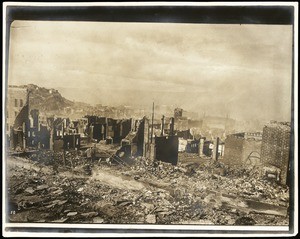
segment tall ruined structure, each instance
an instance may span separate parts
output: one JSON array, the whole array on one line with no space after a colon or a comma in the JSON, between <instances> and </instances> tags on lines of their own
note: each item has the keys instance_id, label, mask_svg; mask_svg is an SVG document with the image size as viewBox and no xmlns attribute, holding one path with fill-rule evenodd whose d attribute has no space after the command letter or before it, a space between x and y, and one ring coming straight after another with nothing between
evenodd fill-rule
<instances>
[{"instance_id":1,"label":"tall ruined structure","mask_svg":"<svg viewBox=\"0 0 300 239\"><path fill-rule=\"evenodd\" d=\"M284 122L271 122L270 124L266 125L263 129L262 143L261 152L261 159L264 165L268 166L268 165L277 167L281 170L280 177L280 182L283 184L287 184L289 171L289 163L290 159L289 158L290 144L291 128L290 123Z\"/></svg>"}]
</instances>

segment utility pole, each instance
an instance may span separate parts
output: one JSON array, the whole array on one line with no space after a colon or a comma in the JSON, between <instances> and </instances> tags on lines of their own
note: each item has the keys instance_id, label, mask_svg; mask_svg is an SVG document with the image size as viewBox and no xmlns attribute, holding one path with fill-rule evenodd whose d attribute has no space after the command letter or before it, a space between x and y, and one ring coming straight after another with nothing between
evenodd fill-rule
<instances>
[{"instance_id":1,"label":"utility pole","mask_svg":"<svg viewBox=\"0 0 300 239\"><path fill-rule=\"evenodd\" d=\"M153 142L153 130L154 116L154 103L153 101L152 114L152 119L151 132L151 145Z\"/></svg>"}]
</instances>

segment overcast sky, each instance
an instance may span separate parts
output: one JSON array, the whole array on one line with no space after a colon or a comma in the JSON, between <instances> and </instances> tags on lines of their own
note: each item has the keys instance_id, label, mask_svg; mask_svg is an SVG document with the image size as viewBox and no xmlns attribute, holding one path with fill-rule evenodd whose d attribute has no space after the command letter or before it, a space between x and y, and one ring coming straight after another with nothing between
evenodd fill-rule
<instances>
[{"instance_id":1,"label":"overcast sky","mask_svg":"<svg viewBox=\"0 0 300 239\"><path fill-rule=\"evenodd\" d=\"M11 27L9 66L9 84L21 85L30 83L49 88L56 88L68 99L95 104L130 105L148 105L151 110L152 100L159 104L173 105L197 112L216 115L229 115L236 118L244 118L286 120L290 120L291 102L292 37L292 26L270 25L224 25L202 24L148 23L69 22L15 21Z\"/></svg>"}]
</instances>

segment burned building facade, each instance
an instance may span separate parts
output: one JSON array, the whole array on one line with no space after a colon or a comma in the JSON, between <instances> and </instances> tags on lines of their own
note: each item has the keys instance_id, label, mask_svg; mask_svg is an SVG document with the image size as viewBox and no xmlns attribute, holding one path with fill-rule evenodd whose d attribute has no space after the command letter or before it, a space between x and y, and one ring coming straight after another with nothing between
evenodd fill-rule
<instances>
[{"instance_id":1,"label":"burned building facade","mask_svg":"<svg viewBox=\"0 0 300 239\"><path fill-rule=\"evenodd\" d=\"M133 124L134 122L132 118L128 119L117 120L115 119L103 117L95 116L85 116L85 118L87 118L88 123L86 131L87 131L90 139L93 139L98 141L102 140L106 140L107 137L112 138L114 143L120 143L122 139L124 139L134 127Z\"/></svg>"},{"instance_id":2,"label":"burned building facade","mask_svg":"<svg viewBox=\"0 0 300 239\"><path fill-rule=\"evenodd\" d=\"M132 118L128 119L123 119L117 122L117 124L114 133L114 137L113 139L115 143L118 143L124 138L128 135L133 128L133 124L134 122Z\"/></svg>"},{"instance_id":3,"label":"burned building facade","mask_svg":"<svg viewBox=\"0 0 300 239\"><path fill-rule=\"evenodd\" d=\"M90 116L86 116L86 117L88 120L88 129L90 138L94 139L98 141L103 140L105 140L107 136L107 119L106 117Z\"/></svg>"},{"instance_id":4,"label":"burned building facade","mask_svg":"<svg viewBox=\"0 0 300 239\"><path fill-rule=\"evenodd\" d=\"M70 134L68 135L64 135L63 140L63 145L64 149L69 150L79 150L80 148L80 134Z\"/></svg>"},{"instance_id":5,"label":"burned building facade","mask_svg":"<svg viewBox=\"0 0 300 239\"><path fill-rule=\"evenodd\" d=\"M200 140L195 140L189 139L188 141L187 139L186 152L189 153L197 153L198 155L199 149L199 144Z\"/></svg>"},{"instance_id":6,"label":"burned building facade","mask_svg":"<svg viewBox=\"0 0 300 239\"><path fill-rule=\"evenodd\" d=\"M17 116L20 112L22 108L26 105L28 98L28 93L27 88L14 86L8 86L7 94L6 111L6 134L8 135L10 134L10 130L13 126L15 122L15 120Z\"/></svg>"},{"instance_id":7,"label":"burned building facade","mask_svg":"<svg viewBox=\"0 0 300 239\"><path fill-rule=\"evenodd\" d=\"M290 147L291 127L289 123L277 122L271 122L270 124L266 125L263 129L262 141L261 152L261 160L265 166L272 166L276 167L280 169L280 175L279 179L282 184L287 184L289 175L289 167L290 157L289 155Z\"/></svg>"},{"instance_id":8,"label":"burned building facade","mask_svg":"<svg viewBox=\"0 0 300 239\"><path fill-rule=\"evenodd\" d=\"M137 155L146 157L149 149L149 121L145 116L140 122L138 127L137 136Z\"/></svg>"},{"instance_id":9,"label":"burned building facade","mask_svg":"<svg viewBox=\"0 0 300 239\"><path fill-rule=\"evenodd\" d=\"M188 125L188 118L184 116L183 115L183 109L179 108L175 108L174 113L175 124L174 128L177 130L183 131L184 130L188 130L189 126Z\"/></svg>"},{"instance_id":10,"label":"burned building facade","mask_svg":"<svg viewBox=\"0 0 300 239\"><path fill-rule=\"evenodd\" d=\"M178 161L179 137L174 135L174 127L175 119L171 118L169 134L170 135L166 136L164 134L164 122L165 120L164 115L161 120L162 122L161 133L159 137L155 137L155 147L154 145L155 151L154 155L155 154L154 158L158 161L167 162L165 163L170 163L173 165L177 165Z\"/></svg>"},{"instance_id":11,"label":"burned building facade","mask_svg":"<svg viewBox=\"0 0 300 239\"><path fill-rule=\"evenodd\" d=\"M9 146L13 149L19 148L20 149L25 149L27 141L27 133L29 108L28 104L28 93L27 88L23 87L12 86L8 86L7 93L5 127L6 134Z\"/></svg>"},{"instance_id":12,"label":"burned building facade","mask_svg":"<svg viewBox=\"0 0 300 239\"><path fill-rule=\"evenodd\" d=\"M259 163L259 159L254 161L250 161L250 158L253 153L256 153L260 154L262 141L262 134L261 132L251 133L244 132L242 133L232 134L227 136L225 140L225 149L224 153L223 162L230 165L241 165L247 163L255 164Z\"/></svg>"},{"instance_id":13,"label":"burned building facade","mask_svg":"<svg viewBox=\"0 0 300 239\"><path fill-rule=\"evenodd\" d=\"M164 162L170 163L173 165L177 165L178 161L178 137L176 136L161 136L159 137L155 137L155 156L156 160Z\"/></svg>"},{"instance_id":14,"label":"burned building facade","mask_svg":"<svg viewBox=\"0 0 300 239\"><path fill-rule=\"evenodd\" d=\"M132 157L139 157L137 156L147 157L149 154L150 144L149 135L150 137L149 131L150 133L149 126L149 121L146 117L142 117L144 118L140 120L135 120L133 126L132 130L129 132L125 138L121 140L121 148L117 151L116 155L121 159Z\"/></svg>"},{"instance_id":15,"label":"burned building facade","mask_svg":"<svg viewBox=\"0 0 300 239\"><path fill-rule=\"evenodd\" d=\"M27 138L28 143L28 147L38 147L39 139L40 124L39 123L39 110L35 109L32 109L29 114L28 131L28 140Z\"/></svg>"}]
</instances>

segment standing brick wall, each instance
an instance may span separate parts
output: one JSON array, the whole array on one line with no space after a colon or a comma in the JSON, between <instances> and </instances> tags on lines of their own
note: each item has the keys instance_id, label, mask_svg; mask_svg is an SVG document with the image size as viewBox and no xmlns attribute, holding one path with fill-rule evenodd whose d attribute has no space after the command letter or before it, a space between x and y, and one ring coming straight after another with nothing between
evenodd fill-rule
<instances>
[{"instance_id":1,"label":"standing brick wall","mask_svg":"<svg viewBox=\"0 0 300 239\"><path fill-rule=\"evenodd\" d=\"M240 164L243 152L243 143L244 139L242 138L237 137L233 135L229 135L225 140L225 147L224 156L222 161L227 164Z\"/></svg>"},{"instance_id":2,"label":"standing brick wall","mask_svg":"<svg viewBox=\"0 0 300 239\"><path fill-rule=\"evenodd\" d=\"M261 153L261 157L262 161L265 166L274 166L280 168L281 170L280 180L282 184L286 184L287 182L289 164L289 160L290 138L291 128L289 125L281 123L271 123L273 124L266 125L263 130L262 144Z\"/></svg>"},{"instance_id":3,"label":"standing brick wall","mask_svg":"<svg viewBox=\"0 0 300 239\"><path fill-rule=\"evenodd\" d=\"M225 140L224 152L224 156L222 160L225 164L234 165L240 165L245 164L248 157L252 152L256 152L260 153L261 149L261 144L262 144L261 140L256 139L252 138L248 138L246 139L243 137L235 135L229 135Z\"/></svg>"}]
</instances>

